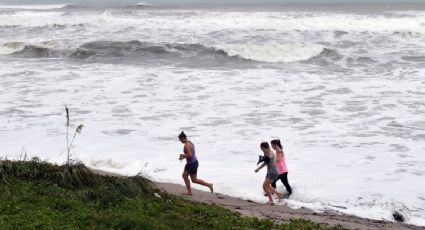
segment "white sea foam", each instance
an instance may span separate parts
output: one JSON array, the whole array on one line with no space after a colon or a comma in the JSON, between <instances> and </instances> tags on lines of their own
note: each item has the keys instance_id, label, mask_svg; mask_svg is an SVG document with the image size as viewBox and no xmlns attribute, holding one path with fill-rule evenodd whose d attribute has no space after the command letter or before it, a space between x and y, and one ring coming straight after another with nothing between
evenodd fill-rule
<instances>
[{"instance_id":1,"label":"white sea foam","mask_svg":"<svg viewBox=\"0 0 425 230\"><path fill-rule=\"evenodd\" d=\"M19 11L14 13L13 15L9 15L9 17L15 17L23 19L25 18L27 19L35 17L52 17L52 18L61 16L65 12L53 11L54 12L46 11L38 11L26 10L22 10L24 11Z\"/></svg>"},{"instance_id":2,"label":"white sea foam","mask_svg":"<svg viewBox=\"0 0 425 230\"><path fill-rule=\"evenodd\" d=\"M140 2L135 5L137 6L151 6L154 4L147 2Z\"/></svg>"},{"instance_id":3,"label":"white sea foam","mask_svg":"<svg viewBox=\"0 0 425 230\"><path fill-rule=\"evenodd\" d=\"M16 9L35 10L44 10L57 9L61 9L66 7L68 5L64 4L46 4L44 5L0 5L0 9Z\"/></svg>"},{"instance_id":4,"label":"white sea foam","mask_svg":"<svg viewBox=\"0 0 425 230\"><path fill-rule=\"evenodd\" d=\"M376 219L391 219L391 213L395 208L410 216L409 223L422 224L424 219L422 195L425 187L420 179L424 173L421 153L425 147L421 142L410 138L421 133L422 125L410 131L407 137L392 135L404 130L396 128L393 134L385 132L393 120L405 125L421 121L401 99L407 98L420 87L413 81L400 85L396 80L380 75L366 83L342 76L291 73L283 70L236 70L220 71L176 68L166 69L109 65L84 65L43 63L43 70L35 63L25 63L24 69L21 63L11 63L1 71L3 96L2 119L2 151L12 156L18 156L23 146L29 152L54 161L63 161L64 131L62 109L65 102L71 110L73 126L82 123L87 127L76 141L75 156L91 166L124 174L135 174L141 170L157 180L181 183L180 172L183 166L176 158L182 147L175 137L180 130L185 130L196 144L200 165L199 176L214 181L219 192L261 202L265 201L261 191L261 181L265 173L254 174L256 155L260 154L258 143L278 136L283 140L290 171L290 180L295 192L288 204L294 207L305 206L320 210L329 209ZM376 107L394 103L391 110ZM403 116L391 111L405 111ZM391 97L383 96L385 92L392 92ZM402 146L408 150L393 150ZM6 101L13 101L14 105L8 105ZM419 72L410 77L415 79ZM354 108L343 108L350 105Z\"/></svg>"},{"instance_id":5,"label":"white sea foam","mask_svg":"<svg viewBox=\"0 0 425 230\"><path fill-rule=\"evenodd\" d=\"M111 168L118 169L122 169L126 167L126 164L120 163L110 158L108 159L93 159L87 164L89 164L97 168L106 168L110 169Z\"/></svg>"},{"instance_id":6,"label":"white sea foam","mask_svg":"<svg viewBox=\"0 0 425 230\"><path fill-rule=\"evenodd\" d=\"M4 55L7 54L11 54L18 51L22 50L24 48L24 44L21 42L9 42L11 43L1 44L0 45L0 54Z\"/></svg>"},{"instance_id":7,"label":"white sea foam","mask_svg":"<svg viewBox=\"0 0 425 230\"><path fill-rule=\"evenodd\" d=\"M311 58L320 54L324 49L324 47L319 45L313 44L281 44L273 43L271 44L265 43L260 45L258 44L231 44L217 45L213 48L226 52L230 56L237 56L241 58L258 61L275 63L282 62L293 62L307 60Z\"/></svg>"},{"instance_id":8,"label":"white sea foam","mask_svg":"<svg viewBox=\"0 0 425 230\"><path fill-rule=\"evenodd\" d=\"M12 54L16 52L22 51L26 46L30 46L38 48L50 48L52 49L59 45L56 41L50 40L52 41L35 42L31 43L19 42L9 42L2 44L0 44L0 54L3 55Z\"/></svg>"},{"instance_id":9,"label":"white sea foam","mask_svg":"<svg viewBox=\"0 0 425 230\"><path fill-rule=\"evenodd\" d=\"M151 12L135 12L134 15L121 14L117 13L111 14L109 10L97 16L101 16L104 23L106 19L107 24L98 25L108 29L112 25L119 24L123 26L155 26L159 29L166 27L179 25L184 30L193 27L200 31L216 31L222 29L231 29L238 30L243 28L255 30L260 28L265 34L272 30L287 31L299 30L300 31L307 30L316 31L325 30L382 32L383 31L400 31L423 32L424 25L421 22L425 15L421 14L409 15L405 17L388 17L380 15L363 15L349 14L327 13L307 13L285 12L227 12L181 11L170 11L168 15L163 15L163 11ZM96 12L92 15L72 15L65 17L53 17L48 21L44 21L44 23L59 23L63 20L80 22L85 20L85 22L95 23ZM15 18L7 14L3 20L10 21L14 20L15 24L33 26L33 22L28 19L39 20L35 18ZM34 15L28 15L28 17L32 17ZM203 26L208 23L207 27Z\"/></svg>"}]
</instances>

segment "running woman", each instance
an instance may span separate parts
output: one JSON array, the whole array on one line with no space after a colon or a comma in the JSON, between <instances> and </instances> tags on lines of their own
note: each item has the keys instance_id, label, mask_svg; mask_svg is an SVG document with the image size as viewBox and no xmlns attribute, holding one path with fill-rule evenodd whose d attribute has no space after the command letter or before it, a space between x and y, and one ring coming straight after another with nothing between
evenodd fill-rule
<instances>
[{"instance_id":1,"label":"running woman","mask_svg":"<svg viewBox=\"0 0 425 230\"><path fill-rule=\"evenodd\" d=\"M288 192L284 194L284 198L287 200L292 193L292 189L288 181L288 170L285 157L280 140L276 139L271 141L271 145L273 149L276 153L276 164L279 174L279 176L277 180L272 183L272 187L276 189L276 181L280 179L287 191Z\"/></svg>"},{"instance_id":2,"label":"running woman","mask_svg":"<svg viewBox=\"0 0 425 230\"><path fill-rule=\"evenodd\" d=\"M205 181L201 179L197 178L197 171L199 164L198 160L197 159L195 151L195 147L193 143L187 139L187 137L183 131L178 136L180 142L184 144L183 154L180 154L179 159L180 160L186 159L186 163L182 176L184 180L187 189L187 193L184 194L187 195L192 195L191 184L190 186L189 175L190 177L192 182L198 184L208 187L210 190L212 194L213 192L213 185L212 183L208 183Z\"/></svg>"},{"instance_id":3,"label":"running woman","mask_svg":"<svg viewBox=\"0 0 425 230\"><path fill-rule=\"evenodd\" d=\"M278 192L271 186L272 182L273 182L279 178L279 174L277 170L275 162L274 155L270 148L269 144L267 142L263 142L259 145L264 154L264 161L255 171L256 173L265 166L267 166L267 172L266 177L263 183L263 188L267 195L269 199L268 205L269 204L274 206L274 202L272 197L272 193L276 194L279 198L283 198L283 194Z\"/></svg>"}]
</instances>

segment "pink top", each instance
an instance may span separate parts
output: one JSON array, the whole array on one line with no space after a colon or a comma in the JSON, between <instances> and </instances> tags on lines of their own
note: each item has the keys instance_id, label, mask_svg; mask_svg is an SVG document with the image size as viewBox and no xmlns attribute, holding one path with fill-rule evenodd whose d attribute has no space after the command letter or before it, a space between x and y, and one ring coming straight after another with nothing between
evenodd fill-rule
<instances>
[{"instance_id":1,"label":"pink top","mask_svg":"<svg viewBox=\"0 0 425 230\"><path fill-rule=\"evenodd\" d=\"M280 174L288 172L288 169L286 163L285 156L282 156L284 157L280 158L280 160L278 156L276 160L276 164L279 174Z\"/></svg>"}]
</instances>

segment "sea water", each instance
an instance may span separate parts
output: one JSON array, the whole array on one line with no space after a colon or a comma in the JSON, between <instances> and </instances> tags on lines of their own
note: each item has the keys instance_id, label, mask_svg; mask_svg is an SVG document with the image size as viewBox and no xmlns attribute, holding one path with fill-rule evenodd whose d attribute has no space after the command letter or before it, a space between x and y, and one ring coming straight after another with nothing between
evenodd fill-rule
<instances>
[{"instance_id":1,"label":"sea water","mask_svg":"<svg viewBox=\"0 0 425 230\"><path fill-rule=\"evenodd\" d=\"M371 218L391 220L392 211L397 210L406 216L408 223L425 226L425 5L420 3L368 4L322 4L218 5L173 5L149 3L110 5L57 4L51 0L47 6L27 3L23 5L0 4L0 154L10 159L26 159L36 156L52 162L63 163L66 159L66 123L64 105L70 108L71 138L78 124L84 124L82 133L76 136L71 157L95 168L128 175L142 173L156 180L183 184L181 177L184 164L177 159L183 147L176 137L183 130L195 144L200 165L197 177L214 182L216 192L266 203L261 187L266 171L254 172L260 149L260 142L278 138L282 141L289 170L289 181L295 190L290 199L280 202L294 208L309 207L317 211L330 210Z\"/></svg>"}]
</instances>

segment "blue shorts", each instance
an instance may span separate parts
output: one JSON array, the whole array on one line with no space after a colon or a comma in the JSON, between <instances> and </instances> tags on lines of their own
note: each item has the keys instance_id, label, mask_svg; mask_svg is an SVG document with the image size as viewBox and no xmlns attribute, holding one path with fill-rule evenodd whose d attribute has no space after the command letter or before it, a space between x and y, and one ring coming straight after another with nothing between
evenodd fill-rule
<instances>
[{"instance_id":1,"label":"blue shorts","mask_svg":"<svg viewBox=\"0 0 425 230\"><path fill-rule=\"evenodd\" d=\"M189 163L186 164L184 169L189 172L190 175L195 175L197 174L197 170L199 165L199 163L197 159L196 161Z\"/></svg>"}]
</instances>

